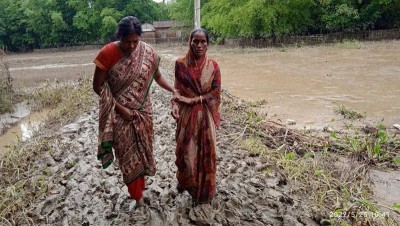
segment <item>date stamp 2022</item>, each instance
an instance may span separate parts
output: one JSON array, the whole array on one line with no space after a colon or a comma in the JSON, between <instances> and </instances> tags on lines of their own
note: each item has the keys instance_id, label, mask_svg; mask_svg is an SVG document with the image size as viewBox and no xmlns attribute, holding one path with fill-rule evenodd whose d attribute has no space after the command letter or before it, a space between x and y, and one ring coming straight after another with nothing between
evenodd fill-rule
<instances>
[{"instance_id":1,"label":"date stamp 2022","mask_svg":"<svg viewBox=\"0 0 400 226\"><path fill-rule=\"evenodd\" d=\"M380 212L364 211L352 212L340 211L336 211L334 212L329 212L329 217L332 218L355 218L374 219L384 219L389 217L389 212Z\"/></svg>"}]
</instances>

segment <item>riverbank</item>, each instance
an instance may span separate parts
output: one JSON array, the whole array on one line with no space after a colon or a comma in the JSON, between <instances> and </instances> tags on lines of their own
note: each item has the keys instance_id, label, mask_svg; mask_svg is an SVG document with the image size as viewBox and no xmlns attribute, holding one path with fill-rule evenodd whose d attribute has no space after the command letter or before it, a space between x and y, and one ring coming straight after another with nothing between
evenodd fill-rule
<instances>
[{"instance_id":1,"label":"riverbank","mask_svg":"<svg viewBox=\"0 0 400 226\"><path fill-rule=\"evenodd\" d=\"M79 96L71 96L72 105L55 114L52 120L30 140L15 147L1 162L1 223L5 225L25 224L40 225L120 225L128 224L167 225L316 225L329 223L335 225L351 221L352 215L357 223L369 223L377 225L397 225L392 218L397 216L394 211L396 202L382 204L372 196L369 172L371 168L398 169L395 162L399 147L391 135L380 143L381 154L368 153L360 147L363 142L371 143L360 136L357 140L350 129L347 137L343 131L332 131L326 134L291 129L284 125L267 121L263 115L251 110L261 103L244 101L231 95L224 90L221 127L218 133L218 154L217 195L212 204L192 208L188 194L178 194L176 190L174 155L174 133L175 123L170 115L169 94L154 85L151 91L154 112L155 138L154 148L158 171L156 175L147 179L145 198L148 208L144 213L133 211L134 201L128 200L128 195L116 165L104 171L96 158L98 112L94 95L90 87L90 79L81 79ZM173 61L166 61L162 66L164 75L171 81L172 77ZM380 141L376 135L383 136L384 127L377 131L371 128L370 137L373 141ZM359 143L358 151L351 152L350 144ZM333 140L328 136L336 136L337 140ZM81 112L75 115L67 112Z\"/></svg>"},{"instance_id":2,"label":"riverbank","mask_svg":"<svg viewBox=\"0 0 400 226\"><path fill-rule=\"evenodd\" d=\"M192 208L190 199L187 193L181 195L177 193L176 186L174 158L174 135L175 121L170 117L169 95L157 87L153 87L152 94L155 128L155 153L158 171L156 176L147 178L147 187L145 195L148 211L144 215L133 210L134 201L130 200L116 165L104 171L96 158L97 134L97 106L93 106L72 123L63 126L58 130L53 130L49 127L41 132L31 141L21 147L34 146L38 149L35 155L23 155L29 158L24 160L35 166L20 175L16 175L10 171L4 170L1 177L15 175L7 181L18 181L15 192L21 200L9 201L8 207L14 209L4 216L3 222L31 222L35 225L77 225L114 225L135 224L146 220L146 225L186 225L190 224L239 225L272 225L301 223L309 225L313 221L312 216L302 202L288 194L289 187L284 175L264 176L268 163L260 156L251 154L238 148L237 144L228 141L227 137L240 138L240 134L231 133L232 122L224 120L219 134L218 155L218 182L217 195L212 204ZM27 195L32 203L19 206L17 202L25 202ZM20 147L16 152L32 150ZM3 186L4 196L10 189ZM34 178L29 177L31 173L37 174Z\"/></svg>"}]
</instances>

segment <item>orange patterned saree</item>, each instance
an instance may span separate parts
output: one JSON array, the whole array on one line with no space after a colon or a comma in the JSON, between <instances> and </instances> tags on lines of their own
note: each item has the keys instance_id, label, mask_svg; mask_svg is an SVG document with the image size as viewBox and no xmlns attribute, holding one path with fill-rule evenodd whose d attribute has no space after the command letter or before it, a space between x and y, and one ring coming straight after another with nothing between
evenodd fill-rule
<instances>
[{"instance_id":1,"label":"orange patterned saree","mask_svg":"<svg viewBox=\"0 0 400 226\"><path fill-rule=\"evenodd\" d=\"M107 79L102 88L100 102L99 125L99 135L98 158L102 161L103 168L107 168L114 160L113 148L121 170L122 171L124 183L129 184L137 178L146 175L154 175L156 171L156 166L153 154L153 128L151 102L148 93L153 79L157 72L160 58L150 46L143 42L140 42L132 54L119 60L108 72ZM132 110L136 117L134 121L126 121L118 114L114 110L116 102Z\"/></svg>"}]
</instances>

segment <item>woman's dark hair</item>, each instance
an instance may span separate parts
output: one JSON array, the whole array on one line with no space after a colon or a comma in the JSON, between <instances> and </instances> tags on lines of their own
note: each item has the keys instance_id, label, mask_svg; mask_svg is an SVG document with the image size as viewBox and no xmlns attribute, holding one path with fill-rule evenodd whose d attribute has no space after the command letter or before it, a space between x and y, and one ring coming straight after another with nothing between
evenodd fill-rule
<instances>
[{"instance_id":1,"label":"woman's dark hair","mask_svg":"<svg viewBox=\"0 0 400 226\"><path fill-rule=\"evenodd\" d=\"M192 30L191 34L190 35L190 40L192 40L195 33L199 32L203 32L205 34L206 38L207 44L209 44L209 36L208 32L204 29L203 28L200 28Z\"/></svg>"},{"instance_id":2,"label":"woman's dark hair","mask_svg":"<svg viewBox=\"0 0 400 226\"><path fill-rule=\"evenodd\" d=\"M139 19L133 16L128 16L121 19L118 24L117 30L115 35L117 39L133 34L139 35L139 37L142 33L142 30L141 23Z\"/></svg>"}]
</instances>

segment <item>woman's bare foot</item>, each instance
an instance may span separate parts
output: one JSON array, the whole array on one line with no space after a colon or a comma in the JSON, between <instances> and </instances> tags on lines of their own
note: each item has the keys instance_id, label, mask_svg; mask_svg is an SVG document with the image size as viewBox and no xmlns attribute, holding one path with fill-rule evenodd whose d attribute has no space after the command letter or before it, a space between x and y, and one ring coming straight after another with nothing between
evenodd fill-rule
<instances>
[{"instance_id":1,"label":"woman's bare foot","mask_svg":"<svg viewBox=\"0 0 400 226\"><path fill-rule=\"evenodd\" d=\"M136 201L136 207L135 205L136 208L141 207L145 205L145 203L143 199L143 198L140 199Z\"/></svg>"},{"instance_id":2,"label":"woman's bare foot","mask_svg":"<svg viewBox=\"0 0 400 226\"><path fill-rule=\"evenodd\" d=\"M184 191L184 189L185 188L181 187L178 183L177 188L178 193L183 193Z\"/></svg>"}]
</instances>

